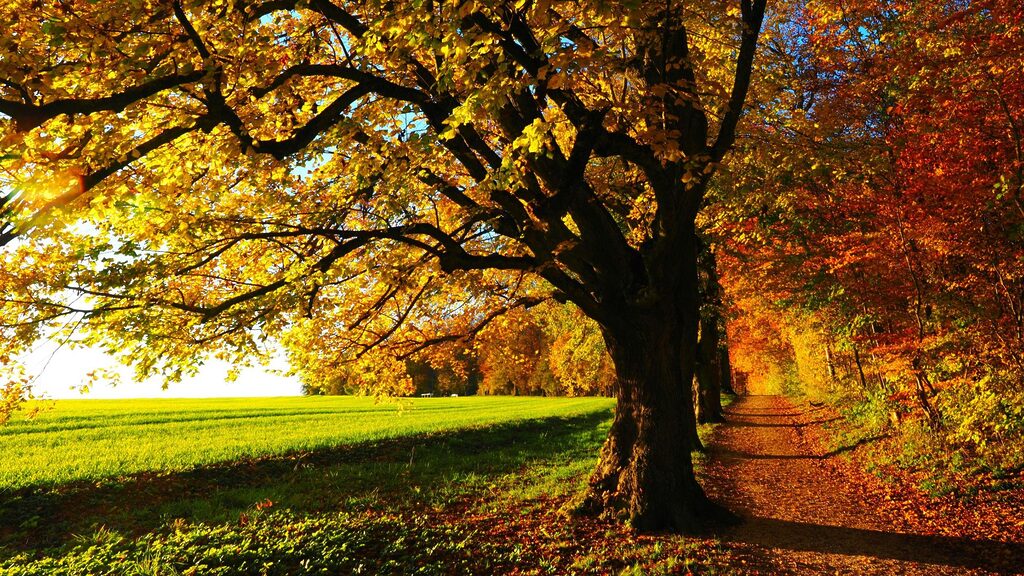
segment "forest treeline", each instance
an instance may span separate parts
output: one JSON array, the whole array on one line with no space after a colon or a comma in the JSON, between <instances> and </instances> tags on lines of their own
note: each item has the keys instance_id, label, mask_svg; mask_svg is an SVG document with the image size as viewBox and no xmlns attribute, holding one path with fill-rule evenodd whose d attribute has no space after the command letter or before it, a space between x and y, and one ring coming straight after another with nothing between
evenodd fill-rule
<instances>
[{"instance_id":1,"label":"forest treeline","mask_svg":"<svg viewBox=\"0 0 1024 576\"><path fill-rule=\"evenodd\" d=\"M575 306L547 301L529 309L516 309L494 320L472 340L446 346L405 362L410 382L404 392L413 395L459 395L476 394L499 395L567 396L613 395L614 370L597 325L588 319ZM324 382L304 383L304 393L330 395L362 392L359 381L339 377Z\"/></svg>"}]
</instances>

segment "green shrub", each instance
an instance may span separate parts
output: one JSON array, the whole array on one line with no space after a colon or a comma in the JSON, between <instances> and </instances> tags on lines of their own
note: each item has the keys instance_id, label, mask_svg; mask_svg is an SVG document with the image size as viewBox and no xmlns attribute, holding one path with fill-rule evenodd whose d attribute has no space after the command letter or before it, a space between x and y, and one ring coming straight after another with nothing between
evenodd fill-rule
<instances>
[{"instance_id":1,"label":"green shrub","mask_svg":"<svg viewBox=\"0 0 1024 576\"><path fill-rule=\"evenodd\" d=\"M938 404L946 422L945 437L952 450L977 460L979 465L992 470L1015 469L1024 466L1024 392L1007 374L994 373L976 382L962 383L944 390L938 399Z\"/></svg>"}]
</instances>

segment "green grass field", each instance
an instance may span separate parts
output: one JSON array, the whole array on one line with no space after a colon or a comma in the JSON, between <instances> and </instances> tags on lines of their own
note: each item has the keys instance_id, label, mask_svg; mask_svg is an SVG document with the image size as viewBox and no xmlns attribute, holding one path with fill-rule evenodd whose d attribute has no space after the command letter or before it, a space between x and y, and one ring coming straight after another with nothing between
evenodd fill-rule
<instances>
[{"instance_id":1,"label":"green grass field","mask_svg":"<svg viewBox=\"0 0 1024 576\"><path fill-rule=\"evenodd\" d=\"M600 398L564 398L556 399L513 397L420 398L381 403L366 397L302 397L286 398L98 400L61 400L32 419L19 418L0 428L0 453L5 457L0 473L0 490L36 486L57 486L76 481L94 481L141 472L185 470L214 463L317 450L335 446L548 417L568 417L609 410L613 402Z\"/></svg>"},{"instance_id":2,"label":"green grass field","mask_svg":"<svg viewBox=\"0 0 1024 576\"><path fill-rule=\"evenodd\" d=\"M723 574L707 559L724 554L717 541L669 536L636 538L621 521L573 516L575 498L582 494L611 420L612 400L479 397L416 399L400 404L375 404L372 399L332 397L194 400L64 401L32 420L19 420L0 430L0 452L4 457L0 487L0 576L178 575L479 574L652 574Z\"/></svg>"}]
</instances>

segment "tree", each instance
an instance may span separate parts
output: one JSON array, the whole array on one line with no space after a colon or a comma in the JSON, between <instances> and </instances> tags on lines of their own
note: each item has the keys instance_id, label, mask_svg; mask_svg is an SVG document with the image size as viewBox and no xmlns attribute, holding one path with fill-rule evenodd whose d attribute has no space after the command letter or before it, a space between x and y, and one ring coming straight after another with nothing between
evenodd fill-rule
<instances>
[{"instance_id":1,"label":"tree","mask_svg":"<svg viewBox=\"0 0 1024 576\"><path fill-rule=\"evenodd\" d=\"M488 326L474 341L475 356L478 361L481 374L480 392L487 394L501 394L571 396L599 394L610 395L614 372L598 326L571 304L548 301L528 310L517 310L504 315Z\"/></svg>"},{"instance_id":2,"label":"tree","mask_svg":"<svg viewBox=\"0 0 1024 576\"><path fill-rule=\"evenodd\" d=\"M728 386L725 380L728 368L722 364L728 362L728 353L724 333L724 321L721 313L723 306L715 256L710 246L703 242L698 254L699 283L701 299L697 353L697 365L694 382L695 410L697 423L724 422L724 416L720 393Z\"/></svg>"},{"instance_id":3,"label":"tree","mask_svg":"<svg viewBox=\"0 0 1024 576\"><path fill-rule=\"evenodd\" d=\"M550 345L542 326L533 321L529 312L516 310L493 322L475 343L482 376L480 391L491 394L536 395L556 395L555 382L548 365L546 352Z\"/></svg>"},{"instance_id":4,"label":"tree","mask_svg":"<svg viewBox=\"0 0 1024 576\"><path fill-rule=\"evenodd\" d=\"M356 381L397 393L411 389L404 362L436 344L461 343L507 311L552 297L572 302L599 325L615 367L619 404L586 500L594 511L625 511L636 528L685 530L698 526L701 514L713 509L694 477L686 435L694 420L690 392L697 338L698 313L694 222L709 182L731 147L747 93L766 0L726 2L499 2L268 0L70 2L3 5L0 15L9 25L0 60L0 96L5 188L18 190L16 222L24 241L5 255L5 333L23 343L63 318L88 343L102 343L136 364L140 372L179 377L201 361L200 348L241 362L278 340L306 379L328 381L342 370Z\"/></svg>"}]
</instances>

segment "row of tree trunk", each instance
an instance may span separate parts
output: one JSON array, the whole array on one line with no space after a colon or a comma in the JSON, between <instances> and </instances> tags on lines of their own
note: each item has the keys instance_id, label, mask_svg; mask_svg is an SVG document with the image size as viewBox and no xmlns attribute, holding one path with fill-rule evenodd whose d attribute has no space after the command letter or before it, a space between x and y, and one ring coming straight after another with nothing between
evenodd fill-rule
<instances>
[{"instance_id":1,"label":"row of tree trunk","mask_svg":"<svg viewBox=\"0 0 1024 576\"><path fill-rule=\"evenodd\" d=\"M715 256L706 244L701 246L698 255L698 284L701 298L699 335L696 353L696 366L693 384L695 424L721 422L725 421L721 397L722 392L734 394L731 381L731 368L724 323L722 315L722 291L717 274ZM693 440L695 448L703 448L695 427Z\"/></svg>"}]
</instances>

